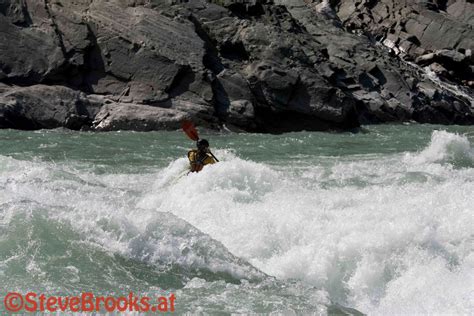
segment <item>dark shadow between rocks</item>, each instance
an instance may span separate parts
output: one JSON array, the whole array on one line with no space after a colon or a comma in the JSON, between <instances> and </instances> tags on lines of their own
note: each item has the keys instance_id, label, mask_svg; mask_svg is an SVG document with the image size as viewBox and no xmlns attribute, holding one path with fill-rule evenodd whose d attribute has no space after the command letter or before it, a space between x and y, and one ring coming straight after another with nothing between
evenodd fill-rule
<instances>
[{"instance_id":1,"label":"dark shadow between rocks","mask_svg":"<svg viewBox=\"0 0 474 316\"><path fill-rule=\"evenodd\" d=\"M380 70L378 66L375 66L368 72L372 75L378 80L380 85L384 85L387 81L386 77L385 76L381 70Z\"/></svg>"},{"instance_id":2,"label":"dark shadow between rocks","mask_svg":"<svg viewBox=\"0 0 474 316\"><path fill-rule=\"evenodd\" d=\"M290 111L276 111L268 107L256 107L255 112L257 119L257 132L266 133L279 134L289 132L305 130L310 131L321 131L333 129L335 124L327 122L316 117L301 113Z\"/></svg>"},{"instance_id":3,"label":"dark shadow between rocks","mask_svg":"<svg viewBox=\"0 0 474 316\"><path fill-rule=\"evenodd\" d=\"M156 107L165 108L172 108L173 104L171 99L169 99L167 100L161 101L148 104L148 105Z\"/></svg>"},{"instance_id":4,"label":"dark shadow between rocks","mask_svg":"<svg viewBox=\"0 0 474 316\"><path fill-rule=\"evenodd\" d=\"M97 84L102 77L103 79L106 75L105 68L105 64L102 56L102 52L97 42L96 36L90 27L91 26L87 26L89 33L89 39L91 44L84 53L84 64L83 68L79 70L82 75L82 82L79 86L79 89L87 93L94 93L94 89L93 86Z\"/></svg>"},{"instance_id":5,"label":"dark shadow between rocks","mask_svg":"<svg viewBox=\"0 0 474 316\"><path fill-rule=\"evenodd\" d=\"M228 113L230 105L230 99L228 94L221 82L217 79L215 79L212 84L213 96L213 100L215 112L216 116L220 119L224 121L226 120Z\"/></svg>"},{"instance_id":6,"label":"dark shadow between rocks","mask_svg":"<svg viewBox=\"0 0 474 316\"><path fill-rule=\"evenodd\" d=\"M225 41L220 47L220 53L223 58L235 61L244 61L249 60L249 55L244 46L242 42L239 41L234 43L235 42Z\"/></svg>"},{"instance_id":7,"label":"dark shadow between rocks","mask_svg":"<svg viewBox=\"0 0 474 316\"><path fill-rule=\"evenodd\" d=\"M190 86L195 80L196 75L192 70L190 66L186 65L179 69L178 74L174 78L170 86L166 91L170 98L174 98L188 91Z\"/></svg>"},{"instance_id":8,"label":"dark shadow between rocks","mask_svg":"<svg viewBox=\"0 0 474 316\"><path fill-rule=\"evenodd\" d=\"M258 3L254 5L245 4L241 3L236 3L229 5L228 8L233 14L239 18L244 19L250 19L254 17L259 17L265 14L265 11L262 5Z\"/></svg>"},{"instance_id":9,"label":"dark shadow between rocks","mask_svg":"<svg viewBox=\"0 0 474 316\"><path fill-rule=\"evenodd\" d=\"M203 57L203 64L205 68L210 70L215 76L224 70L224 67L218 55L218 51L213 40L208 34L196 17L190 14L189 19L193 24L195 29L196 34L204 41L205 45L205 53Z\"/></svg>"}]
</instances>

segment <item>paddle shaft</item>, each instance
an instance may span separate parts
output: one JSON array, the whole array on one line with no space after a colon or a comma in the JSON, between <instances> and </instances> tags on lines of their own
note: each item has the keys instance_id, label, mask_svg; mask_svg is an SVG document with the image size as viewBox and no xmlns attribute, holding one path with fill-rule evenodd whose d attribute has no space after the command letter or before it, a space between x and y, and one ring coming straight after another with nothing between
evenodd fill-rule
<instances>
[{"instance_id":1,"label":"paddle shaft","mask_svg":"<svg viewBox=\"0 0 474 316\"><path fill-rule=\"evenodd\" d=\"M220 162L219 161L211 151L209 151L209 152L216 161L216 162Z\"/></svg>"}]
</instances>

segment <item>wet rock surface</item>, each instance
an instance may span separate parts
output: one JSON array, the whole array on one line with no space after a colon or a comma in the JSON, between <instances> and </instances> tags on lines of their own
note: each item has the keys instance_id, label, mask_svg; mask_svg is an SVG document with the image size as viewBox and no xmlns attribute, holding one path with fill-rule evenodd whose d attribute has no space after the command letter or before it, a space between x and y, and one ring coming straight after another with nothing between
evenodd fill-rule
<instances>
[{"instance_id":1,"label":"wet rock surface","mask_svg":"<svg viewBox=\"0 0 474 316\"><path fill-rule=\"evenodd\" d=\"M280 132L300 130L348 130L367 123L411 121L448 124L474 124L472 82L473 58L472 3L465 1L334 1L286 0L265 1L75 0L4 0L0 5L0 127L27 129L63 127L74 129L112 130L125 129L142 131L179 128L180 120L191 119L204 126L218 128L224 124L231 129L264 132Z\"/></svg>"}]
</instances>

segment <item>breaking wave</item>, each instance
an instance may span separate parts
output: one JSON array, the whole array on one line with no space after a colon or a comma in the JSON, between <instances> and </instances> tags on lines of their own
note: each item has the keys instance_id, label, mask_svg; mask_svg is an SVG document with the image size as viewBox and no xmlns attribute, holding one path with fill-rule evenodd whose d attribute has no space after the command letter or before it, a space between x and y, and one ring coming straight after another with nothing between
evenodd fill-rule
<instances>
[{"instance_id":1,"label":"breaking wave","mask_svg":"<svg viewBox=\"0 0 474 316\"><path fill-rule=\"evenodd\" d=\"M462 135L451 133L444 131L434 131L432 134L430 143L427 148L411 158L412 162L417 164L430 163L448 163L458 167L474 167L474 151L467 137Z\"/></svg>"},{"instance_id":2,"label":"breaking wave","mask_svg":"<svg viewBox=\"0 0 474 316\"><path fill-rule=\"evenodd\" d=\"M469 141L463 136L445 132L434 132L430 144L419 153L395 155L365 155L349 161L327 157L329 167L318 165L308 166L303 171L290 165L277 170L271 166L242 159L229 152L218 152L224 161L206 168L203 172L180 178L170 185L162 180L169 178L185 165L185 160L175 162L160 172L154 186L140 203L140 207L173 213L221 242L234 254L246 260L264 272L283 280L298 280L328 292L332 300L371 314L426 313L436 314L451 313L468 313L472 308L468 295L472 288L466 281L473 267L473 255L469 245L472 235L472 215L470 211L474 202L474 168L455 170L451 165L469 167L472 162L472 152Z\"/></svg>"},{"instance_id":3,"label":"breaking wave","mask_svg":"<svg viewBox=\"0 0 474 316\"><path fill-rule=\"evenodd\" d=\"M125 173L101 172L84 162L68 161L57 163L37 160L26 161L0 155L0 291L27 289L48 292L77 292L86 289L99 294L132 290L146 292L175 291L182 303L180 311L263 313L292 311L325 313L338 303L374 315L397 314L469 314L474 308L470 295L474 256L472 249L472 212L474 185L473 150L467 136L435 130L429 143L417 152L359 154L347 156L318 156L318 160L308 157L305 163L279 162L273 164L246 160L232 152L223 150L215 152L222 162L205 168L203 172L187 175L187 160L181 159L147 173Z\"/></svg>"}]
</instances>

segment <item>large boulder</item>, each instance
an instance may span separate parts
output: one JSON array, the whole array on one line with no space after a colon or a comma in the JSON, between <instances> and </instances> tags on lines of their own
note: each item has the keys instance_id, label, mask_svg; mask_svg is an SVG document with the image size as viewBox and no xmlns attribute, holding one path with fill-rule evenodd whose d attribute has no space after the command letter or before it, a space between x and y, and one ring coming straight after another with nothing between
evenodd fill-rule
<instances>
[{"instance_id":1,"label":"large boulder","mask_svg":"<svg viewBox=\"0 0 474 316\"><path fill-rule=\"evenodd\" d=\"M85 126L90 126L93 119L99 110L100 104L91 101L84 93L61 86L36 85L28 87L14 87L7 90L0 94L0 128L35 129L64 127L72 129L79 129Z\"/></svg>"},{"instance_id":2,"label":"large boulder","mask_svg":"<svg viewBox=\"0 0 474 316\"><path fill-rule=\"evenodd\" d=\"M177 97L175 89L184 81L194 76L198 81L204 69L202 62L205 51L204 43L194 31L194 25L185 19L177 20L143 6L131 7L124 1L115 0L113 1L94 1L89 7L86 18L93 27L102 62L101 73L94 73L85 77L85 82L94 93L109 94L119 97L121 102L125 101L152 104L173 97Z\"/></svg>"},{"instance_id":3,"label":"large boulder","mask_svg":"<svg viewBox=\"0 0 474 316\"><path fill-rule=\"evenodd\" d=\"M246 4L232 3L224 5L229 11L228 15L215 14L217 6L209 5L197 9L192 5L184 5L191 13L200 29L205 31L208 42L214 44L215 50L209 51L225 70L217 70L218 88L218 104L219 113L227 111L226 119L232 119L234 124L263 131L271 131L345 129L358 127L354 98L329 82L314 66L327 59L317 41L298 23L284 6L268 4L264 1L257 1ZM254 125L249 124L247 120L235 120L235 111L245 113L244 118L253 118Z\"/></svg>"},{"instance_id":4,"label":"large boulder","mask_svg":"<svg viewBox=\"0 0 474 316\"><path fill-rule=\"evenodd\" d=\"M160 107L141 104L122 103L112 102L108 101L104 105L96 116L93 124L93 128L98 131L127 130L143 131L162 130L175 130L180 128L182 120L192 120L197 123L204 126L216 128L217 124L212 125L213 119L212 117L199 116L198 111L199 108L202 112L206 112L205 106L194 104L187 101L176 101L171 104L164 104Z\"/></svg>"},{"instance_id":5,"label":"large boulder","mask_svg":"<svg viewBox=\"0 0 474 316\"><path fill-rule=\"evenodd\" d=\"M185 112L164 108L154 107L146 105L123 103L112 103L104 105L93 123L94 129L100 131L123 130L149 131L154 130L177 130L180 126L179 122L187 117Z\"/></svg>"},{"instance_id":6,"label":"large boulder","mask_svg":"<svg viewBox=\"0 0 474 316\"><path fill-rule=\"evenodd\" d=\"M12 23L4 16L0 14L0 80L11 83L20 84L36 84L55 76L59 72L65 61L64 56L58 42L54 36L52 29L47 29L24 27L18 26Z\"/></svg>"}]
</instances>

